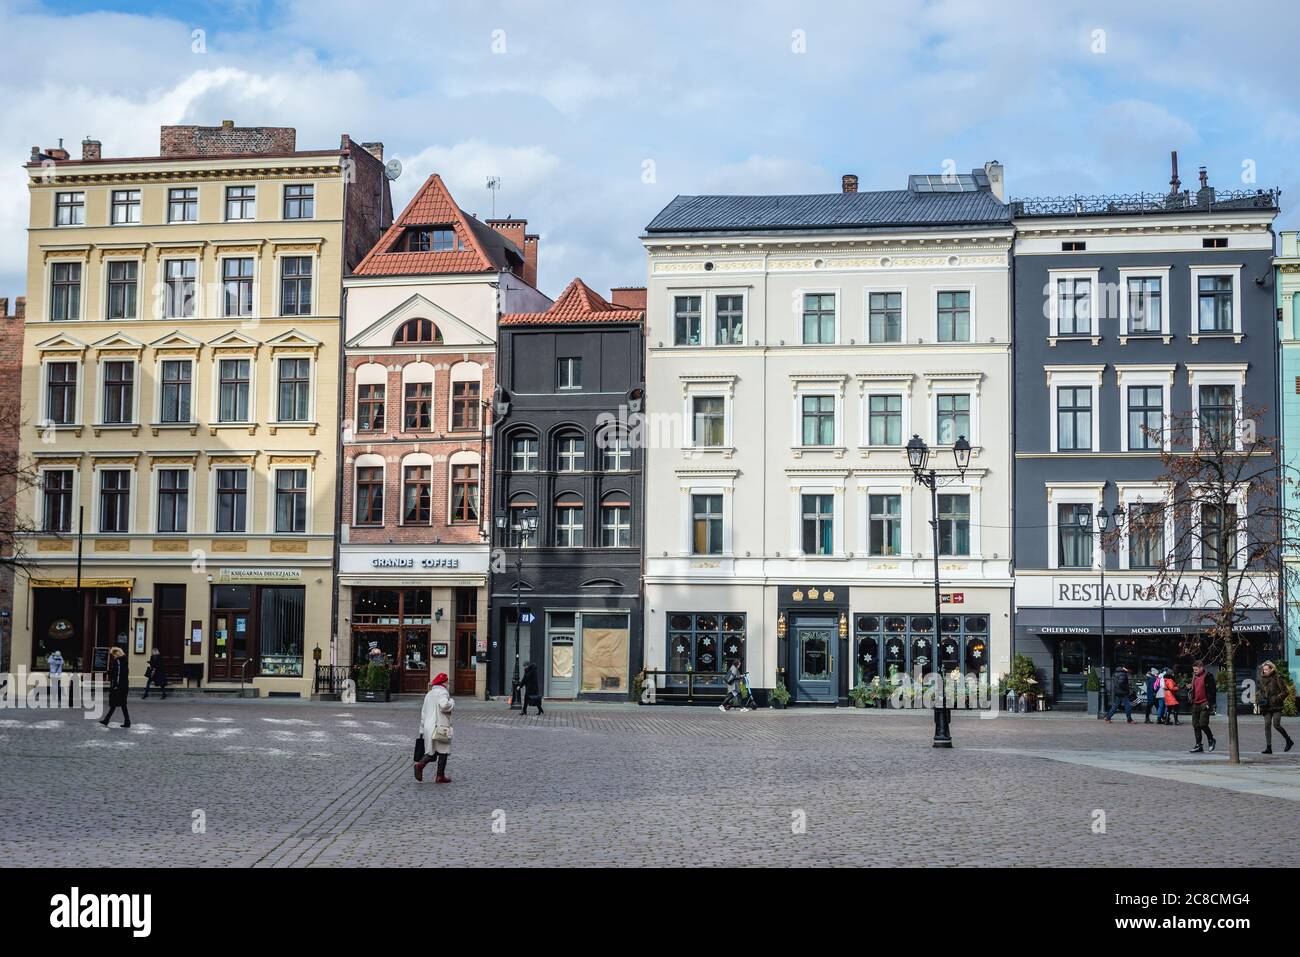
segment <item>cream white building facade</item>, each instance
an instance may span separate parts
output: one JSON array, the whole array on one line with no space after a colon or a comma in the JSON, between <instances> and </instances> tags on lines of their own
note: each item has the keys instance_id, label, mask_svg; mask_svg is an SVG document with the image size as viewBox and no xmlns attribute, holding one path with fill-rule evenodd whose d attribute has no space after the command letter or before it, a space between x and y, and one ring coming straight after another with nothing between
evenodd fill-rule
<instances>
[{"instance_id":1,"label":"cream white building facade","mask_svg":"<svg viewBox=\"0 0 1300 957\"><path fill-rule=\"evenodd\" d=\"M991 165L968 175L910 177L908 190L859 194L855 177L846 177L842 193L812 196L678 197L648 226L647 389L646 668L668 671L659 684L710 684L731 658L740 658L758 690L782 683L799 703L844 703L854 684L898 671L927 673L938 658L946 672L1003 674L1010 660L1010 274L1012 226L1001 196L1001 166ZM930 492L914 482L903 446L914 433L925 439L940 475L940 573L943 614L936 623ZM970 467L958 476L951 447L961 434L973 445Z\"/></svg>"}]
</instances>

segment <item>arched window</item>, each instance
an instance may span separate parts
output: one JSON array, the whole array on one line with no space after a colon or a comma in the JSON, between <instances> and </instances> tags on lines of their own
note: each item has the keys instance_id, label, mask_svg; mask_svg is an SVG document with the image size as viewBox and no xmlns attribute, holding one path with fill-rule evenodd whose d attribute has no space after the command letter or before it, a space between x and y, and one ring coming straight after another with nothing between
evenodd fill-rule
<instances>
[{"instance_id":1,"label":"arched window","mask_svg":"<svg viewBox=\"0 0 1300 957\"><path fill-rule=\"evenodd\" d=\"M624 548L631 547L631 511L629 498L624 492L611 492L602 499L600 512L601 526L601 548Z\"/></svg>"},{"instance_id":2,"label":"arched window","mask_svg":"<svg viewBox=\"0 0 1300 957\"><path fill-rule=\"evenodd\" d=\"M431 364L423 362L414 362L404 366L402 371L403 391L403 431L430 431L432 427L433 387L434 370Z\"/></svg>"},{"instance_id":3,"label":"arched window","mask_svg":"<svg viewBox=\"0 0 1300 957\"><path fill-rule=\"evenodd\" d=\"M585 544L584 535L584 509L582 499L577 493L568 492L558 495L555 501L555 535L554 539L556 547L581 547Z\"/></svg>"},{"instance_id":4,"label":"arched window","mask_svg":"<svg viewBox=\"0 0 1300 957\"><path fill-rule=\"evenodd\" d=\"M426 453L411 453L402 460L402 525L430 525L432 517L431 507L432 495L432 456Z\"/></svg>"},{"instance_id":5,"label":"arched window","mask_svg":"<svg viewBox=\"0 0 1300 957\"><path fill-rule=\"evenodd\" d=\"M454 431L478 431L481 423L481 382L482 370L478 363L464 360L453 367L450 374L451 387L450 428Z\"/></svg>"},{"instance_id":6,"label":"arched window","mask_svg":"<svg viewBox=\"0 0 1300 957\"><path fill-rule=\"evenodd\" d=\"M539 440L536 432L524 430L512 433L509 440L509 463L511 472L532 472L537 471L539 464Z\"/></svg>"},{"instance_id":7,"label":"arched window","mask_svg":"<svg viewBox=\"0 0 1300 957\"><path fill-rule=\"evenodd\" d=\"M386 418L386 393L387 371L383 365L376 363L368 363L357 367L355 375L357 392L356 415L356 430L361 431L381 431L385 428Z\"/></svg>"},{"instance_id":8,"label":"arched window","mask_svg":"<svg viewBox=\"0 0 1300 957\"><path fill-rule=\"evenodd\" d=\"M573 432L566 432L559 435L556 441L556 470L560 472L580 472L586 470L586 443L585 438L581 433Z\"/></svg>"},{"instance_id":9,"label":"arched window","mask_svg":"<svg viewBox=\"0 0 1300 957\"><path fill-rule=\"evenodd\" d=\"M616 428L611 428L602 432L599 437L599 443L601 450L602 470L607 472L614 471L626 471L632 468L632 456L631 447L626 432Z\"/></svg>"},{"instance_id":10,"label":"arched window","mask_svg":"<svg viewBox=\"0 0 1300 957\"><path fill-rule=\"evenodd\" d=\"M536 499L532 495L525 493L518 493L509 500L509 547L535 547L537 543L537 526L539 518Z\"/></svg>"},{"instance_id":11,"label":"arched window","mask_svg":"<svg viewBox=\"0 0 1300 957\"><path fill-rule=\"evenodd\" d=\"M439 344L443 342L442 333L431 320L424 318L415 318L408 320L399 327L393 341L393 345L406 344Z\"/></svg>"},{"instance_id":12,"label":"arched window","mask_svg":"<svg viewBox=\"0 0 1300 957\"><path fill-rule=\"evenodd\" d=\"M355 497L354 524L360 526L379 526L383 524L384 506L384 461L382 456L375 454L365 454L357 457L354 464L355 480Z\"/></svg>"}]
</instances>

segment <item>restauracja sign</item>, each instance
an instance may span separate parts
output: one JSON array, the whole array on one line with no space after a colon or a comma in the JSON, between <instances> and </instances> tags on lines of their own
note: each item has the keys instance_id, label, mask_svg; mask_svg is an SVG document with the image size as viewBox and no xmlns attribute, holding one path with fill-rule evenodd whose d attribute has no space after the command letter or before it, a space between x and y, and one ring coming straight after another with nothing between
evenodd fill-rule
<instances>
[{"instance_id":1,"label":"restauracja sign","mask_svg":"<svg viewBox=\"0 0 1300 957\"><path fill-rule=\"evenodd\" d=\"M1152 608L1198 608L1218 605L1215 582L1194 578L1163 582L1150 579L1134 579L1119 578L1106 580L1104 597L1107 607ZM1102 585L1098 579L1051 578L1050 604L1054 607L1098 607L1102 599ZM1247 581L1241 593L1241 604L1250 607L1271 607L1273 582L1263 578L1258 581ZM1020 587L1022 604L1035 604L1034 592L1041 594L1039 580L1027 579Z\"/></svg>"}]
</instances>

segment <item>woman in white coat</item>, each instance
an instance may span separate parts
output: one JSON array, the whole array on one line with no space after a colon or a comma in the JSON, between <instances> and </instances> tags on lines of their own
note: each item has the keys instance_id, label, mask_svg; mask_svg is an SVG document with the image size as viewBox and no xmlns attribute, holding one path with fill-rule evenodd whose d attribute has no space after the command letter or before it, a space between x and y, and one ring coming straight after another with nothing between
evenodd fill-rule
<instances>
[{"instance_id":1,"label":"woman in white coat","mask_svg":"<svg viewBox=\"0 0 1300 957\"><path fill-rule=\"evenodd\" d=\"M451 783L445 772L451 742L452 730L450 715L454 707L454 702L447 689L448 675L441 673L434 678L423 702L421 716L421 731L424 739L425 751L423 758L415 763L414 773L417 781L422 781L424 767L436 757L437 765L435 783Z\"/></svg>"}]
</instances>

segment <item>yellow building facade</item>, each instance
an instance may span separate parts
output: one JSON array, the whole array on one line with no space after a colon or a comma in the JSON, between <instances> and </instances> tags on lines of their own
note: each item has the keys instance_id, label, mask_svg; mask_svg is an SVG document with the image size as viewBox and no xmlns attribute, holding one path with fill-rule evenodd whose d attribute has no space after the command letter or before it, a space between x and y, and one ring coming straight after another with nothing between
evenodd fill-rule
<instances>
[{"instance_id":1,"label":"yellow building facade","mask_svg":"<svg viewBox=\"0 0 1300 957\"><path fill-rule=\"evenodd\" d=\"M24 342L22 458L34 464L38 479L23 508L40 529L24 545L34 567L15 587L13 665L43 671L57 649L68 671L97 671L114 644L126 650L133 684L140 685L155 646L171 679L214 685L248 683L264 694L310 694L315 660L330 662L333 638L332 599L339 433L340 302L343 276L373 243L392 215L380 144L355 145L345 136L337 150L297 151L292 128L219 127L163 127L159 157L104 159L94 141L83 142L83 160L72 160L61 150L34 151L29 170L28 322Z\"/></svg>"}]
</instances>

